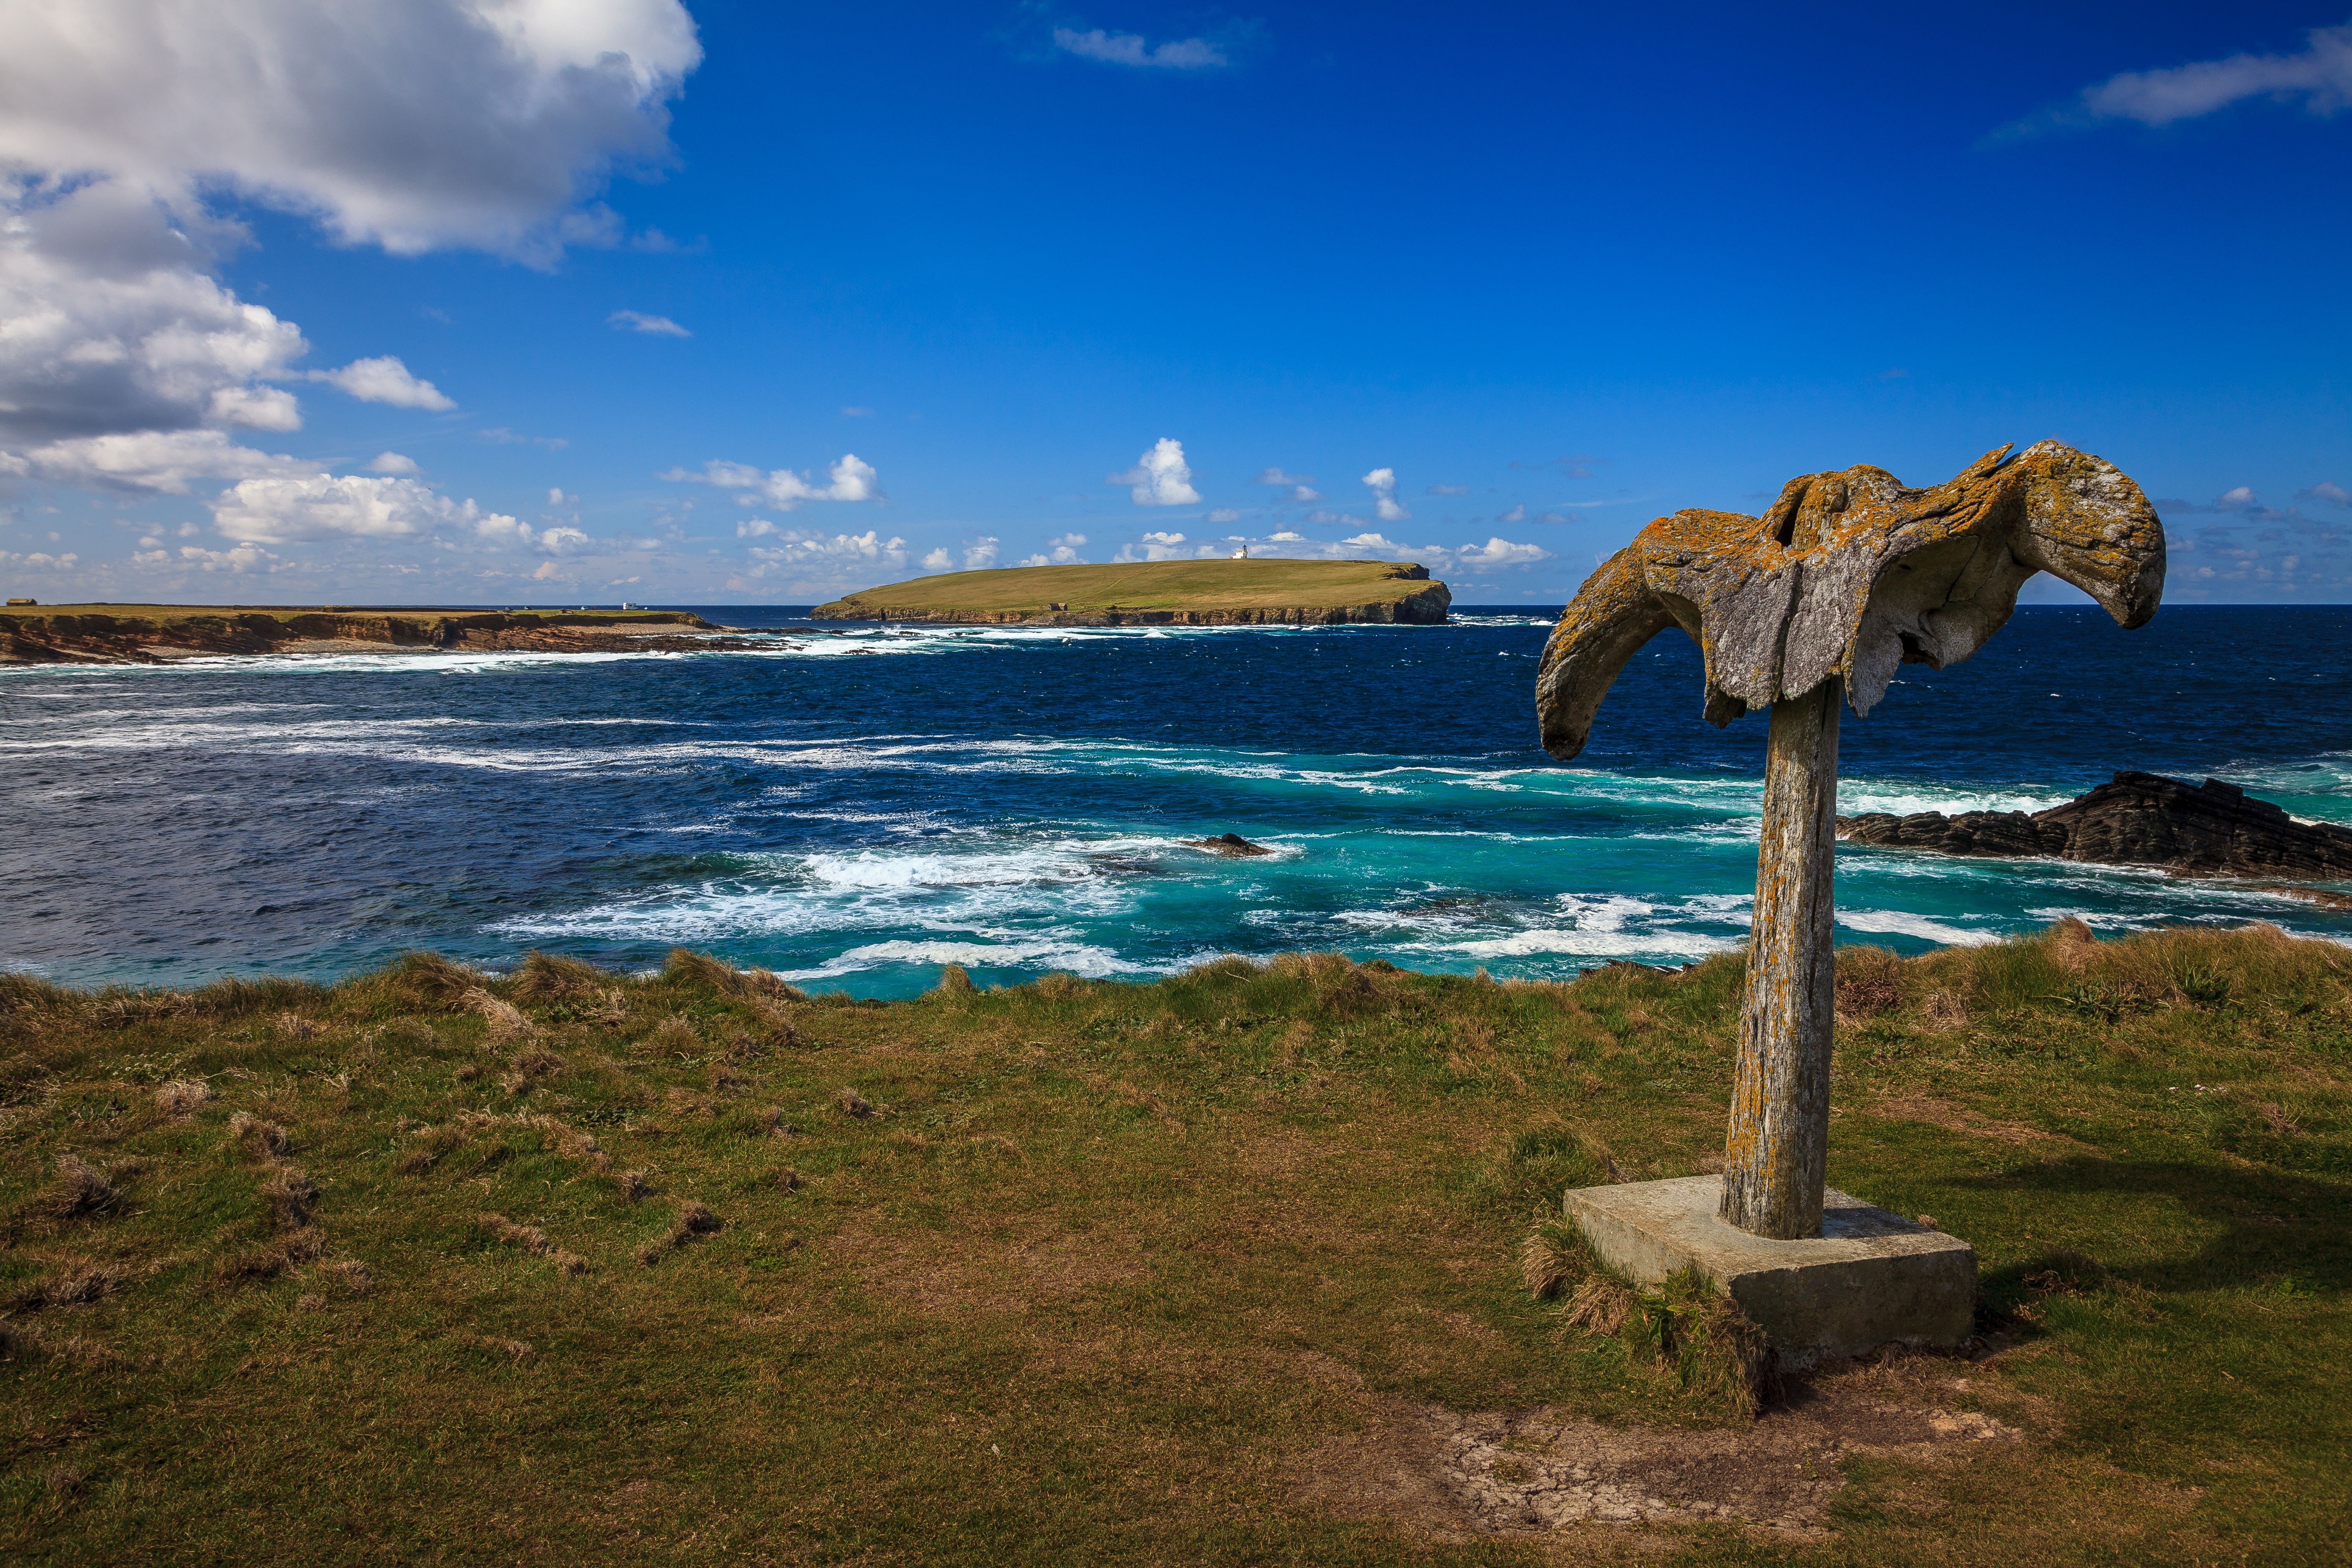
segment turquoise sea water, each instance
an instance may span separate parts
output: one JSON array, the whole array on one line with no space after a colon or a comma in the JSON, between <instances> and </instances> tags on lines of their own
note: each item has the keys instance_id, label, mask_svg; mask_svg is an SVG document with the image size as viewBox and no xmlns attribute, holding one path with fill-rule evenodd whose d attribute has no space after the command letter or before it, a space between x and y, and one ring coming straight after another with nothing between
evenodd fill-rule
<instances>
[{"instance_id":1,"label":"turquoise sea water","mask_svg":"<svg viewBox=\"0 0 2352 1568\"><path fill-rule=\"evenodd\" d=\"M1555 976L1608 958L1683 963L1742 942L1753 881L1762 720L1717 731L1700 721L1696 653L1671 632L1629 667L1577 765L1554 765L1535 745L1530 689L1549 614L1472 609L1448 627L821 631L784 612L724 607L711 616L774 629L761 651L608 657L383 655L201 660L158 668L27 669L0 674L0 965L76 982L184 983L231 973L338 973L420 946L499 965L534 946L639 965L681 942L857 994L908 994L953 961L990 984L1061 971L1145 978L1221 953L1329 948L1424 969ZM1841 811L2044 807L2125 767L2234 780L2304 816L2352 823L2352 610L2168 609L2145 631L2124 635L2094 611L2027 609L1978 658L1946 673L1907 668L1881 710L1843 728ZM1839 852L1839 936L1906 950L1991 940L2073 912L2105 930L2255 919L2352 941L2352 916L2245 886L2050 862L1969 861L1849 847ZM1181 842L1234 830L1276 851L1262 859L1220 859Z\"/></svg>"}]
</instances>

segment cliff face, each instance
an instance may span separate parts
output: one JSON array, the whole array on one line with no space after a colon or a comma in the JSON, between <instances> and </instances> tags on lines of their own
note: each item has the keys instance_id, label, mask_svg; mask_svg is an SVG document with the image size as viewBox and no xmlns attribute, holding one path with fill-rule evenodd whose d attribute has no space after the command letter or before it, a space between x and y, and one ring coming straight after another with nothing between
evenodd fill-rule
<instances>
[{"instance_id":1,"label":"cliff face","mask_svg":"<svg viewBox=\"0 0 2352 1568\"><path fill-rule=\"evenodd\" d=\"M289 616L256 612L153 616L104 613L51 614L14 611L0 615L0 664L160 662L176 654L259 654L284 651L298 645L333 642L423 649L584 651L663 646L660 631L709 629L709 624L683 612L647 616L508 615L495 612L305 612ZM680 647L703 644L673 638Z\"/></svg>"},{"instance_id":2,"label":"cliff face","mask_svg":"<svg viewBox=\"0 0 2352 1568\"><path fill-rule=\"evenodd\" d=\"M2298 822L2274 804L2249 797L2238 787L2209 778L2200 786L2147 773L2124 772L2073 801L2040 813L1866 814L1836 819L1840 836L1858 843L1969 856L2048 857L2098 863L2158 866L2187 874L2322 881L2352 879L2352 828Z\"/></svg>"},{"instance_id":3,"label":"cliff face","mask_svg":"<svg viewBox=\"0 0 2352 1568\"><path fill-rule=\"evenodd\" d=\"M1114 605L1079 611L1063 609L986 611L953 607L872 604L855 596L816 607L811 618L967 625L1013 625L1040 626L1333 625L1350 624L1443 625L1450 610L1451 594L1444 583L1434 582L1392 600L1349 606L1216 608L1129 608ZM1425 569L1413 568L1411 576L1426 577Z\"/></svg>"}]
</instances>

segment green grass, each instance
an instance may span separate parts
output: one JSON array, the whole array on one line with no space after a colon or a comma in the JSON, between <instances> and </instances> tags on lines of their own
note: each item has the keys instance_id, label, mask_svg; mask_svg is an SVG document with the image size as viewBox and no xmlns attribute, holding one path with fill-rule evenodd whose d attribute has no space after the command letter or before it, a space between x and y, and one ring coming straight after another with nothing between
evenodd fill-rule
<instances>
[{"instance_id":1,"label":"green grass","mask_svg":"<svg viewBox=\"0 0 2352 1568\"><path fill-rule=\"evenodd\" d=\"M946 574L862 591L818 609L819 616L846 618L913 611L940 616L1005 616L1044 615L1058 605L1073 615L1113 611L1319 610L1390 603L1431 587L1429 578L1402 575L1412 568L1378 561L1225 560L1045 566Z\"/></svg>"},{"instance_id":2,"label":"green grass","mask_svg":"<svg viewBox=\"0 0 2352 1568\"><path fill-rule=\"evenodd\" d=\"M1719 1154L1741 970L1728 959L1670 978L1620 969L1560 986L1420 975L1327 957L1219 963L1149 986L1050 980L986 994L955 983L905 1004L808 998L698 959L637 979L543 960L492 984L427 959L332 986L227 982L193 993L73 992L0 979L0 1551L12 1562L1531 1563L1621 1557L1693 1563L2303 1562L2338 1558L2350 1477L2352 952L2259 929L2094 942L2076 926L2029 941L1904 961L1871 949L1843 952L1831 1181L1975 1243L1993 1353L1885 1394L1993 1416L2022 1436L1958 1451L1857 1453L1818 1533L1672 1524L1493 1537L1413 1510L1336 1504L1395 1412L1554 1410L1633 1432L1747 1431L1733 1403L1619 1339L1584 1335L1521 1285L1521 1241L1569 1185L1700 1172Z\"/></svg>"}]
</instances>

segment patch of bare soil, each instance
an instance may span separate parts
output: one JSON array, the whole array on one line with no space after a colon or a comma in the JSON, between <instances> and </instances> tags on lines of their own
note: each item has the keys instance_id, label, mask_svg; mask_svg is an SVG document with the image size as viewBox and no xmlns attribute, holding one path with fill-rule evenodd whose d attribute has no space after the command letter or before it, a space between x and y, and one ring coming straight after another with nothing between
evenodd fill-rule
<instances>
[{"instance_id":1,"label":"patch of bare soil","mask_svg":"<svg viewBox=\"0 0 2352 1568\"><path fill-rule=\"evenodd\" d=\"M1843 1480L1839 1463L1849 1456L1909 1454L2020 1439L2018 1431L1981 1414L1894 1404L1865 1378L1801 1386L1745 1429L1612 1427L1545 1407L1517 1411L1459 1412L1399 1398L1370 1401L1368 1427L1314 1456L1300 1487L1307 1499L1347 1516L1383 1518L1450 1535L1538 1532L1584 1522L1734 1522L1798 1532L1818 1529Z\"/></svg>"}]
</instances>

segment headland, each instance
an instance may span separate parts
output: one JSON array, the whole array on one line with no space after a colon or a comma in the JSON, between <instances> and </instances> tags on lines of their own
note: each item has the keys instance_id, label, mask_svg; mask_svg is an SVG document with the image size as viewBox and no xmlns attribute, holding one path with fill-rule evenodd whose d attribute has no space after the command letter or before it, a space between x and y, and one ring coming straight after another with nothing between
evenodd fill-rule
<instances>
[{"instance_id":1,"label":"headland","mask_svg":"<svg viewBox=\"0 0 2352 1568\"><path fill-rule=\"evenodd\" d=\"M723 630L688 612L671 610L488 610L417 607L199 605L93 604L45 606L13 605L0 615L0 664L156 663L181 658L221 655L404 650L419 652L512 650L580 652L707 647L708 637L682 635Z\"/></svg>"},{"instance_id":2,"label":"headland","mask_svg":"<svg viewBox=\"0 0 2352 1568\"><path fill-rule=\"evenodd\" d=\"M1451 603L1451 591L1419 564L1381 562L1222 559L1149 563L1017 567L942 574L866 590L816 607L813 618L1041 626L1444 624Z\"/></svg>"}]
</instances>

